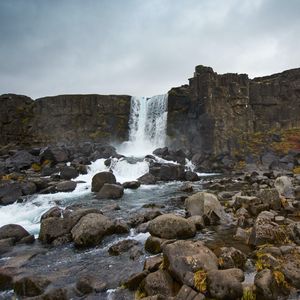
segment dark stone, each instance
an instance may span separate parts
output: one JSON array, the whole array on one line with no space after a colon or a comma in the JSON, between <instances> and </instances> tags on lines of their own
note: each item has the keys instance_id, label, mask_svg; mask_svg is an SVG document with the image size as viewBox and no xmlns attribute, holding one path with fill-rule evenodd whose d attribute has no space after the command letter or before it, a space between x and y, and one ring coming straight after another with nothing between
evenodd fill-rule
<instances>
[{"instance_id":1,"label":"dark stone","mask_svg":"<svg viewBox=\"0 0 300 300\"><path fill-rule=\"evenodd\" d=\"M40 160L35 156L24 150L20 150L22 151L19 151L11 157L6 160L6 165L8 168L12 168L15 170L27 169L30 168L33 163L36 163Z\"/></svg>"},{"instance_id":2,"label":"dark stone","mask_svg":"<svg viewBox=\"0 0 300 300\"><path fill-rule=\"evenodd\" d=\"M0 267L0 291L3 290L8 290L13 288L13 274L7 269Z\"/></svg>"},{"instance_id":3,"label":"dark stone","mask_svg":"<svg viewBox=\"0 0 300 300\"><path fill-rule=\"evenodd\" d=\"M58 183L56 186L56 190L59 192L70 192L74 190L75 190L75 189L77 185L77 183L73 181L65 181Z\"/></svg>"},{"instance_id":4,"label":"dark stone","mask_svg":"<svg viewBox=\"0 0 300 300\"><path fill-rule=\"evenodd\" d=\"M116 183L116 179L113 173L109 172L101 172L94 175L94 177L92 179L92 192L99 192L105 183L114 184Z\"/></svg>"},{"instance_id":5,"label":"dark stone","mask_svg":"<svg viewBox=\"0 0 300 300\"><path fill-rule=\"evenodd\" d=\"M138 181L131 181L127 182L125 182L121 185L126 189L136 189L140 187L141 183Z\"/></svg>"},{"instance_id":6,"label":"dark stone","mask_svg":"<svg viewBox=\"0 0 300 300\"><path fill-rule=\"evenodd\" d=\"M165 181L179 180L183 180L184 178L184 167L180 165L171 165L163 164L160 169L160 180Z\"/></svg>"},{"instance_id":7,"label":"dark stone","mask_svg":"<svg viewBox=\"0 0 300 300\"><path fill-rule=\"evenodd\" d=\"M124 193L124 189L123 186L115 184L111 184L105 183L97 194L96 197L98 199L118 199L122 197Z\"/></svg>"},{"instance_id":8,"label":"dark stone","mask_svg":"<svg viewBox=\"0 0 300 300\"><path fill-rule=\"evenodd\" d=\"M191 171L187 171L186 173L185 171L185 180L188 181L198 181L199 179L199 175L198 177L197 173Z\"/></svg>"},{"instance_id":9,"label":"dark stone","mask_svg":"<svg viewBox=\"0 0 300 300\"><path fill-rule=\"evenodd\" d=\"M152 185L150 184L155 184L157 181L156 177L149 173L145 174L137 179L141 184Z\"/></svg>"},{"instance_id":10,"label":"dark stone","mask_svg":"<svg viewBox=\"0 0 300 300\"><path fill-rule=\"evenodd\" d=\"M65 162L69 161L69 154L67 150L65 148L61 147L54 147L50 146L52 147L47 147L42 149L40 153L40 158L41 162L48 161L55 163Z\"/></svg>"},{"instance_id":11,"label":"dark stone","mask_svg":"<svg viewBox=\"0 0 300 300\"><path fill-rule=\"evenodd\" d=\"M51 282L47 279L42 277L32 276L26 276L18 278L17 278L14 283L14 290L16 294L20 296L31 297L38 296L42 294L50 283Z\"/></svg>"},{"instance_id":12,"label":"dark stone","mask_svg":"<svg viewBox=\"0 0 300 300\"><path fill-rule=\"evenodd\" d=\"M204 300L205 298L206 297L202 294L197 292L190 287L186 285L182 285L181 289L180 290L176 296L174 300Z\"/></svg>"},{"instance_id":13,"label":"dark stone","mask_svg":"<svg viewBox=\"0 0 300 300\"><path fill-rule=\"evenodd\" d=\"M104 283L98 280L94 277L87 275L80 277L76 283L76 288L81 294L86 295L94 292L98 293L105 290L107 285Z\"/></svg>"},{"instance_id":14,"label":"dark stone","mask_svg":"<svg viewBox=\"0 0 300 300\"><path fill-rule=\"evenodd\" d=\"M139 242L135 240L129 239L127 239L119 242L111 246L108 251L110 255L117 256L121 254L122 252L126 252L133 247L139 245Z\"/></svg>"},{"instance_id":15,"label":"dark stone","mask_svg":"<svg viewBox=\"0 0 300 300\"><path fill-rule=\"evenodd\" d=\"M139 287L140 283L144 280L149 273L149 271L145 270L142 272L131 275L124 283L123 281L123 285L127 288L131 290L135 290Z\"/></svg>"},{"instance_id":16,"label":"dark stone","mask_svg":"<svg viewBox=\"0 0 300 300\"><path fill-rule=\"evenodd\" d=\"M153 154L157 156L162 157L167 156L169 154L168 147L163 147L165 148L158 148L153 151Z\"/></svg>"},{"instance_id":17,"label":"dark stone","mask_svg":"<svg viewBox=\"0 0 300 300\"><path fill-rule=\"evenodd\" d=\"M75 168L66 166L60 169L60 177L63 179L68 180L73 179L77 177L78 177L79 173L78 172Z\"/></svg>"},{"instance_id":18,"label":"dark stone","mask_svg":"<svg viewBox=\"0 0 300 300\"><path fill-rule=\"evenodd\" d=\"M16 182L9 182L5 183L2 183L0 186L0 205L8 205L13 203L18 200L19 200L22 195L22 186L20 183Z\"/></svg>"},{"instance_id":19,"label":"dark stone","mask_svg":"<svg viewBox=\"0 0 300 300\"><path fill-rule=\"evenodd\" d=\"M22 194L25 195L30 195L34 194L37 190L36 184L33 182L28 182L30 181L22 183Z\"/></svg>"},{"instance_id":20,"label":"dark stone","mask_svg":"<svg viewBox=\"0 0 300 300\"><path fill-rule=\"evenodd\" d=\"M5 225L0 228L0 240L4 239L13 238L15 242L19 242L21 239L30 235L27 230L25 230L22 226L14 224L7 224L9 225Z\"/></svg>"}]
</instances>

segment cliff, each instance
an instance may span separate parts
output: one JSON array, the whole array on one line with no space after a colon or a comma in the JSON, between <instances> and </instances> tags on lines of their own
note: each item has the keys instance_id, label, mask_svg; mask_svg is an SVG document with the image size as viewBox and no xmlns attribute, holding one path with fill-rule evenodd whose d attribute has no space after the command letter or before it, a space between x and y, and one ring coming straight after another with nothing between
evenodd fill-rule
<instances>
[{"instance_id":1,"label":"cliff","mask_svg":"<svg viewBox=\"0 0 300 300\"><path fill-rule=\"evenodd\" d=\"M108 142L122 141L127 139L128 131L128 124L130 109L130 96L122 95L118 96L114 95L102 96L104 95L62 95L58 96L41 98L34 101L29 97L11 94L0 95L0 131L1 139L0 144L4 145L10 143L15 143L21 145L43 145L57 143L62 143L66 144L83 141Z\"/></svg>"},{"instance_id":2,"label":"cliff","mask_svg":"<svg viewBox=\"0 0 300 300\"><path fill-rule=\"evenodd\" d=\"M269 152L275 152L279 154L300 150L300 69L293 69L269 76L251 79L245 74L226 74L222 75L215 73L211 67L197 66L193 78L189 79L189 84L169 90L168 113L168 124L167 133L169 137L168 143L171 147L188 149L193 153L199 152L202 156L201 161L213 156L221 159L225 157L241 163L248 162L256 162L261 160L261 156Z\"/></svg>"}]
</instances>

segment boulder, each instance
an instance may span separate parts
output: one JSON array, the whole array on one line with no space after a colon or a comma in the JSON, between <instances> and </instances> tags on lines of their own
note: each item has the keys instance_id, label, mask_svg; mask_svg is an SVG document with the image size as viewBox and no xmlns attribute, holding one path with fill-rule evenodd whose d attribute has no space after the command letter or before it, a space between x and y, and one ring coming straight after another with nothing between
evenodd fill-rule
<instances>
[{"instance_id":1,"label":"boulder","mask_svg":"<svg viewBox=\"0 0 300 300\"><path fill-rule=\"evenodd\" d=\"M56 190L59 192L69 192L74 191L77 185L77 183L73 181L65 181L58 183L56 186Z\"/></svg>"},{"instance_id":2,"label":"boulder","mask_svg":"<svg viewBox=\"0 0 300 300\"><path fill-rule=\"evenodd\" d=\"M69 155L68 150L62 147L54 147L50 146L42 149L41 150L39 157L40 155L40 161L42 162L46 161L50 161L56 164L57 163L66 162L70 160Z\"/></svg>"},{"instance_id":3,"label":"boulder","mask_svg":"<svg viewBox=\"0 0 300 300\"><path fill-rule=\"evenodd\" d=\"M196 231L195 225L191 222L184 218L173 214L166 214L157 217L150 222L148 228L149 232L153 235L161 238L168 239L183 239L192 237L195 235Z\"/></svg>"},{"instance_id":4,"label":"boulder","mask_svg":"<svg viewBox=\"0 0 300 300\"><path fill-rule=\"evenodd\" d=\"M146 241L145 244L145 250L152 254L157 254L162 252L163 247L165 244L175 242L175 240L164 239L157 237L153 236L149 236Z\"/></svg>"},{"instance_id":5,"label":"boulder","mask_svg":"<svg viewBox=\"0 0 300 300\"><path fill-rule=\"evenodd\" d=\"M137 241L132 239L125 239L127 240L123 240L119 242L118 242L110 247L108 251L110 255L116 256L121 254L122 252L126 252L133 247L138 245L141 244Z\"/></svg>"},{"instance_id":6,"label":"boulder","mask_svg":"<svg viewBox=\"0 0 300 300\"><path fill-rule=\"evenodd\" d=\"M143 269L150 272L153 272L158 270L160 266L163 261L163 259L162 255L158 255L154 256L151 256L145 259L144 265Z\"/></svg>"},{"instance_id":7,"label":"boulder","mask_svg":"<svg viewBox=\"0 0 300 300\"><path fill-rule=\"evenodd\" d=\"M65 166L60 169L60 178L63 179L68 180L73 179L79 176L79 172L73 167Z\"/></svg>"},{"instance_id":8,"label":"boulder","mask_svg":"<svg viewBox=\"0 0 300 300\"><path fill-rule=\"evenodd\" d=\"M219 257L219 266L223 269L228 269L233 268L244 269L245 264L247 258L245 254L244 254L239 250L233 247L222 247L221 249L220 247L221 253Z\"/></svg>"},{"instance_id":9,"label":"boulder","mask_svg":"<svg viewBox=\"0 0 300 300\"><path fill-rule=\"evenodd\" d=\"M50 281L43 277L33 276L35 275L31 276L24 276L16 279L14 283L14 291L18 296L29 297L39 296L39 295L43 294L46 288L50 283Z\"/></svg>"},{"instance_id":10,"label":"boulder","mask_svg":"<svg viewBox=\"0 0 300 300\"><path fill-rule=\"evenodd\" d=\"M13 156L7 159L6 160L5 162L7 167L16 170L26 169L30 168L33 163L37 163L39 160L37 156L34 156L28 152L24 150L20 150L22 151L17 151Z\"/></svg>"},{"instance_id":11,"label":"boulder","mask_svg":"<svg viewBox=\"0 0 300 300\"><path fill-rule=\"evenodd\" d=\"M160 177L159 175L160 180L165 181L182 180L186 179L185 178L184 166L179 165L167 164L163 164L160 169Z\"/></svg>"},{"instance_id":12,"label":"boulder","mask_svg":"<svg viewBox=\"0 0 300 300\"><path fill-rule=\"evenodd\" d=\"M4 239L0 239L0 255L2 255L2 254L7 252L11 250L15 243L14 240L14 238L8 238ZM1 281L1 277L0 279ZM1 291L1 287L0 289Z\"/></svg>"},{"instance_id":13,"label":"boulder","mask_svg":"<svg viewBox=\"0 0 300 300\"><path fill-rule=\"evenodd\" d=\"M13 275L11 270L1 267L0 268L0 291L4 290L8 290L13 288Z\"/></svg>"},{"instance_id":14,"label":"boulder","mask_svg":"<svg viewBox=\"0 0 300 300\"><path fill-rule=\"evenodd\" d=\"M202 294L197 292L193 289L190 287L186 285L182 285L182 286L178 293L174 299L175 300L204 300L205 298L206 297Z\"/></svg>"},{"instance_id":15,"label":"boulder","mask_svg":"<svg viewBox=\"0 0 300 300\"><path fill-rule=\"evenodd\" d=\"M277 190L279 193L281 195L287 198L293 198L294 194L293 192L292 183L290 178L286 176L281 176L276 179L274 185Z\"/></svg>"},{"instance_id":16,"label":"boulder","mask_svg":"<svg viewBox=\"0 0 300 300\"><path fill-rule=\"evenodd\" d=\"M92 192L99 192L105 183L114 184L116 183L116 179L113 173L109 172L101 172L94 175L94 177L92 179Z\"/></svg>"},{"instance_id":17,"label":"boulder","mask_svg":"<svg viewBox=\"0 0 300 300\"><path fill-rule=\"evenodd\" d=\"M191 182L195 181L198 181L199 179L199 177L196 172L188 171L186 171L185 174L185 180L188 181L193 181Z\"/></svg>"},{"instance_id":18,"label":"boulder","mask_svg":"<svg viewBox=\"0 0 300 300\"><path fill-rule=\"evenodd\" d=\"M224 221L228 220L228 217L219 201L215 195L209 193L203 192L199 192L189 197L185 200L185 206L187 211L190 216L198 215L203 216L207 216L210 220L210 216L212 216L212 212L219 220Z\"/></svg>"},{"instance_id":19,"label":"boulder","mask_svg":"<svg viewBox=\"0 0 300 300\"><path fill-rule=\"evenodd\" d=\"M81 247L85 247L94 246L100 243L104 236L113 233L113 222L108 218L100 214L90 213L81 218L79 222L73 227L71 231L74 242L76 246Z\"/></svg>"},{"instance_id":20,"label":"boulder","mask_svg":"<svg viewBox=\"0 0 300 300\"><path fill-rule=\"evenodd\" d=\"M34 194L37 190L37 187L35 183L34 182L26 181L28 182L23 182L21 186L23 196L24 195L30 195Z\"/></svg>"},{"instance_id":21,"label":"boulder","mask_svg":"<svg viewBox=\"0 0 300 300\"><path fill-rule=\"evenodd\" d=\"M19 199L22 195L22 185L18 182L6 182L1 184L0 185L0 205L8 205L13 203Z\"/></svg>"},{"instance_id":22,"label":"boulder","mask_svg":"<svg viewBox=\"0 0 300 300\"><path fill-rule=\"evenodd\" d=\"M122 197L124 193L124 189L123 186L115 184L111 184L105 183L101 189L96 195L97 199L118 199Z\"/></svg>"},{"instance_id":23,"label":"boulder","mask_svg":"<svg viewBox=\"0 0 300 300\"><path fill-rule=\"evenodd\" d=\"M131 181L127 182L125 182L121 185L126 189L136 189L140 187L141 183L138 181Z\"/></svg>"},{"instance_id":24,"label":"boulder","mask_svg":"<svg viewBox=\"0 0 300 300\"><path fill-rule=\"evenodd\" d=\"M153 296L158 294L166 297L169 296L173 296L176 294L176 290L177 286L172 278L166 271L162 270L157 271L149 274L144 280L144 289L147 295L149 296Z\"/></svg>"},{"instance_id":25,"label":"boulder","mask_svg":"<svg viewBox=\"0 0 300 300\"><path fill-rule=\"evenodd\" d=\"M154 184L157 182L157 178L153 175L149 173L147 173L137 179L141 184L149 185Z\"/></svg>"},{"instance_id":26,"label":"boulder","mask_svg":"<svg viewBox=\"0 0 300 300\"><path fill-rule=\"evenodd\" d=\"M258 197L261 199L262 203L268 205L271 209L276 210L280 210L281 206L281 200L280 195L277 189L261 189L259 192Z\"/></svg>"},{"instance_id":27,"label":"boulder","mask_svg":"<svg viewBox=\"0 0 300 300\"><path fill-rule=\"evenodd\" d=\"M174 278L179 282L188 286L193 287L194 285L194 273L201 269L205 271L214 270L218 270L218 260L215 254L200 241L185 241L181 240L170 244L166 244L163 248L163 254L166 261L167 269Z\"/></svg>"},{"instance_id":28,"label":"boulder","mask_svg":"<svg viewBox=\"0 0 300 300\"><path fill-rule=\"evenodd\" d=\"M12 238L13 239L15 243L20 241L24 238L31 235L30 234L30 233L21 226L16 224L7 224L9 225L5 225L0 228L0 240Z\"/></svg>"},{"instance_id":29,"label":"boulder","mask_svg":"<svg viewBox=\"0 0 300 300\"><path fill-rule=\"evenodd\" d=\"M242 283L244 280L244 276L243 271L239 269L233 268L234 269L218 270L211 270L207 272L207 288L211 297L215 299L240 299L243 295L243 288Z\"/></svg>"},{"instance_id":30,"label":"boulder","mask_svg":"<svg viewBox=\"0 0 300 300\"><path fill-rule=\"evenodd\" d=\"M124 286L130 290L134 290L138 289L138 288L140 284L146 277L149 273L149 271L145 270L144 271L137 273L136 273L132 275L124 282L123 281L123 286Z\"/></svg>"},{"instance_id":31,"label":"boulder","mask_svg":"<svg viewBox=\"0 0 300 300\"><path fill-rule=\"evenodd\" d=\"M169 155L168 147L162 147L164 148L159 148L155 149L152 153L157 156L162 157Z\"/></svg>"},{"instance_id":32,"label":"boulder","mask_svg":"<svg viewBox=\"0 0 300 300\"><path fill-rule=\"evenodd\" d=\"M94 277L89 275L84 275L79 278L76 283L76 288L82 295L86 295L94 292L97 293L98 293L105 290L107 285L103 282L98 280Z\"/></svg>"}]
</instances>

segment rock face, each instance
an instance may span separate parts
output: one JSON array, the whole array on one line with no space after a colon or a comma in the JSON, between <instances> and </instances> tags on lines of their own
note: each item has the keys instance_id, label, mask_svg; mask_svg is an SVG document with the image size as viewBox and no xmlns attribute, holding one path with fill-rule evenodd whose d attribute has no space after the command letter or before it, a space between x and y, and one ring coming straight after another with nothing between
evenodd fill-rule
<instances>
[{"instance_id":1,"label":"rock face","mask_svg":"<svg viewBox=\"0 0 300 300\"><path fill-rule=\"evenodd\" d=\"M30 97L12 94L5 94L0 97L0 126L1 144L5 145L11 142L23 145L27 145L38 144L43 145L60 142L67 143L67 142L90 141L108 142L117 140L122 141L127 139L128 131L128 124L130 109L130 96L122 95L110 95L106 96L100 95L63 95L52 97L41 98L34 101Z\"/></svg>"}]
</instances>

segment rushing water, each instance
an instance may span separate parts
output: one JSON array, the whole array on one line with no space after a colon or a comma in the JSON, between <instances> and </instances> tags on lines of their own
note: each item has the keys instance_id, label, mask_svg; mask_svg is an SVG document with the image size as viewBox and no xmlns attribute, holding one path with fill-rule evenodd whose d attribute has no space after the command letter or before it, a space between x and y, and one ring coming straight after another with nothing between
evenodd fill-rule
<instances>
[{"instance_id":1,"label":"rushing water","mask_svg":"<svg viewBox=\"0 0 300 300\"><path fill-rule=\"evenodd\" d=\"M150 153L157 148L165 146L166 137L168 94L164 95L158 95L150 98L142 97L131 97L131 110L129 124L129 141L122 144L119 148L119 152L127 156L142 157Z\"/></svg>"}]
</instances>

